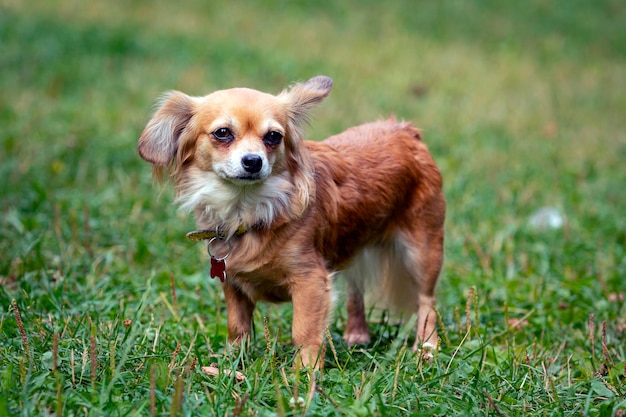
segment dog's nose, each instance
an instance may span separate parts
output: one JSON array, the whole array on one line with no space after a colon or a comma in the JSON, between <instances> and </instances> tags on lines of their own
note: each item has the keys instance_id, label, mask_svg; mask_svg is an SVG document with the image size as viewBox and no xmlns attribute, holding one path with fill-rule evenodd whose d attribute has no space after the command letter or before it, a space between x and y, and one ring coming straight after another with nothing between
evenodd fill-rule
<instances>
[{"instance_id":1,"label":"dog's nose","mask_svg":"<svg viewBox=\"0 0 626 417\"><path fill-rule=\"evenodd\" d=\"M242 157L241 163L243 167L247 172L252 174L257 173L261 170L263 164L263 160L259 155L253 154L247 154Z\"/></svg>"}]
</instances>

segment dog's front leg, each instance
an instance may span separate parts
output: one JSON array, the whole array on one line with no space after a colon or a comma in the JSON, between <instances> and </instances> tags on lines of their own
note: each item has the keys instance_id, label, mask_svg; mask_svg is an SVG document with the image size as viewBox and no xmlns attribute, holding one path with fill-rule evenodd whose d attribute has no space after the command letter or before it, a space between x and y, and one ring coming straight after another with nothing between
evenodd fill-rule
<instances>
[{"instance_id":1,"label":"dog's front leg","mask_svg":"<svg viewBox=\"0 0 626 417\"><path fill-rule=\"evenodd\" d=\"M291 288L293 307L293 315L292 336L294 344L300 349L298 359L304 367L321 368L323 363L323 354L322 345L330 307L331 289L330 276L326 270L320 270L310 274L296 279Z\"/></svg>"},{"instance_id":2,"label":"dog's front leg","mask_svg":"<svg viewBox=\"0 0 626 417\"><path fill-rule=\"evenodd\" d=\"M227 309L227 318L229 338L230 342L238 343L250 334L253 311L255 307L255 303L244 293L238 288L226 282L223 287Z\"/></svg>"}]
</instances>

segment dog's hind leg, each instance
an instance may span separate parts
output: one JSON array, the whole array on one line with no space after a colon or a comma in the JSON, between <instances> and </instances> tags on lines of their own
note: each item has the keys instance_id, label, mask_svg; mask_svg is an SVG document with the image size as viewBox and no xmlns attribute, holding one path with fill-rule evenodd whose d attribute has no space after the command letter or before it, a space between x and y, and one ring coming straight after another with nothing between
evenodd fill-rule
<instances>
[{"instance_id":1,"label":"dog's hind leg","mask_svg":"<svg viewBox=\"0 0 626 417\"><path fill-rule=\"evenodd\" d=\"M370 337L365 314L365 307L363 290L362 285L359 285L354 281L359 278L350 276L354 271L347 271L343 273L347 280L347 322L343 337L348 345L362 344L366 344L370 342Z\"/></svg>"},{"instance_id":2,"label":"dog's hind leg","mask_svg":"<svg viewBox=\"0 0 626 417\"><path fill-rule=\"evenodd\" d=\"M413 350L423 349L424 351L436 349L438 342L436 327L437 319L435 309L435 289L442 263L443 255L443 230L425 234L423 228L414 233L410 230L399 231L394 238L384 246L383 260L388 259L388 268L377 291L378 298L386 305L399 312L405 312L411 314L417 314L416 335Z\"/></svg>"},{"instance_id":3,"label":"dog's hind leg","mask_svg":"<svg viewBox=\"0 0 626 417\"><path fill-rule=\"evenodd\" d=\"M428 356L428 350L436 349L438 344L438 337L436 329L437 318L435 308L435 288L441 270L443 259L443 229L429 233L420 233L416 235L403 237L403 262L407 272L415 283L416 295L417 320L416 337L413 350L423 349Z\"/></svg>"},{"instance_id":4,"label":"dog's hind leg","mask_svg":"<svg viewBox=\"0 0 626 417\"><path fill-rule=\"evenodd\" d=\"M341 272L346 282L346 292L347 322L343 337L348 345L363 344L369 343L371 339L366 318L366 314L364 296L372 287L377 288L383 280L383 276L387 275L388 265L388 259L383 256L381 248L374 246L369 246L360 251L352 261L348 268Z\"/></svg>"}]
</instances>

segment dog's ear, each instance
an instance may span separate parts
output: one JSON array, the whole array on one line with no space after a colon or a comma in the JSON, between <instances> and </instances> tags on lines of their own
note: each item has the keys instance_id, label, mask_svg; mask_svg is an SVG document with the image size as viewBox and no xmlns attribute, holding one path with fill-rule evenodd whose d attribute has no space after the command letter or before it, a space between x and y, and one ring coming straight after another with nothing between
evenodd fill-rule
<instances>
[{"instance_id":1,"label":"dog's ear","mask_svg":"<svg viewBox=\"0 0 626 417\"><path fill-rule=\"evenodd\" d=\"M141 157L157 167L167 167L172 161L178 148L178 144L181 134L189 122L194 113L194 103L192 98L183 93L176 91L172 91L163 95L158 104L158 109L152 118L145 127L138 141L138 150Z\"/></svg>"},{"instance_id":2,"label":"dog's ear","mask_svg":"<svg viewBox=\"0 0 626 417\"><path fill-rule=\"evenodd\" d=\"M280 93L277 97L283 104L287 112L289 133L286 137L285 144L288 170L292 174L295 190L291 205L292 209L296 216L300 216L314 197L316 193L313 170L313 164L309 155L302 147L300 125L308 120L308 113L311 108L323 100L330 92L333 82L331 78L324 76L316 76L303 83L298 83Z\"/></svg>"},{"instance_id":3,"label":"dog's ear","mask_svg":"<svg viewBox=\"0 0 626 417\"><path fill-rule=\"evenodd\" d=\"M303 83L296 83L289 89L282 92L276 97L285 104L287 109L290 123L295 129L308 119L308 113L311 108L323 100L329 94L333 84L332 78L320 75L312 78Z\"/></svg>"}]
</instances>

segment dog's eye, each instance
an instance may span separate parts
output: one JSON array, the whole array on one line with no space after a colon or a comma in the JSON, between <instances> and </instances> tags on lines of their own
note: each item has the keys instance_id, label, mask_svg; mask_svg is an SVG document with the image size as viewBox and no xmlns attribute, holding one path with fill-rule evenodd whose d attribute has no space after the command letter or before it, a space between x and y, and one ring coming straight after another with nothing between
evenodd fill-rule
<instances>
[{"instance_id":1,"label":"dog's eye","mask_svg":"<svg viewBox=\"0 0 626 417\"><path fill-rule=\"evenodd\" d=\"M234 137L230 129L226 128L218 128L213 132L213 136L218 140L224 142L232 140Z\"/></svg>"},{"instance_id":2,"label":"dog's eye","mask_svg":"<svg viewBox=\"0 0 626 417\"><path fill-rule=\"evenodd\" d=\"M283 136L280 132L276 131L270 131L265 135L263 139L265 143L269 146L275 146L281 143Z\"/></svg>"}]
</instances>

